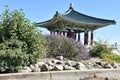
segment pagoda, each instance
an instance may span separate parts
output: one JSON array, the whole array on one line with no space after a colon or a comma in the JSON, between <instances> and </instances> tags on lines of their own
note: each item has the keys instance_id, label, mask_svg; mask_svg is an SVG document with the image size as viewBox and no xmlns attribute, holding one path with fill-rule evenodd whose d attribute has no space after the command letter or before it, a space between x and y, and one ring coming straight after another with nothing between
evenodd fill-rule
<instances>
[{"instance_id":1,"label":"pagoda","mask_svg":"<svg viewBox=\"0 0 120 80\"><path fill-rule=\"evenodd\" d=\"M89 39L88 41L89 37L89 32L90 34L90 43L92 46L93 42L93 38L94 36L93 31L99 28L101 28L107 26L116 24L117 23L113 20L110 20L98 18L86 15L76 11L76 9L75 11L72 4L70 4L70 6L68 10L64 13L62 14L57 11L56 10L56 14L55 14L52 19L48 20L43 22L37 23L37 26L47 28L50 32L51 35L57 34L60 35L67 37L72 38L78 41L80 41L80 33L84 33L84 45L88 45Z\"/></svg>"}]
</instances>

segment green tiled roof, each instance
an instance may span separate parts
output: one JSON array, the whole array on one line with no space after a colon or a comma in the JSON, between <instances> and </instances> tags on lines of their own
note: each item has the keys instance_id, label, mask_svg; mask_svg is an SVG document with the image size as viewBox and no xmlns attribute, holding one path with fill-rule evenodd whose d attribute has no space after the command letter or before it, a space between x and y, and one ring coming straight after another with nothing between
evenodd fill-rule
<instances>
[{"instance_id":1,"label":"green tiled roof","mask_svg":"<svg viewBox=\"0 0 120 80\"><path fill-rule=\"evenodd\" d=\"M65 25L64 28L68 29L66 28L72 28L77 30L81 30L82 27L82 29L84 28L83 32L85 29L93 30L106 26L115 24L117 23L113 20L110 20L98 18L93 17L80 13L76 11L71 7L70 7L68 11L67 11L63 14L61 14L57 12L56 13L53 18L47 21L38 23L36 24L41 27L45 27L50 30L50 29L54 29L57 28L57 29L62 27L64 25Z\"/></svg>"},{"instance_id":2,"label":"green tiled roof","mask_svg":"<svg viewBox=\"0 0 120 80\"><path fill-rule=\"evenodd\" d=\"M72 9L71 9L64 14L58 14L63 18L68 19L74 21L88 24L113 24L117 23L113 20L109 20L97 18L86 15L78 12Z\"/></svg>"}]
</instances>

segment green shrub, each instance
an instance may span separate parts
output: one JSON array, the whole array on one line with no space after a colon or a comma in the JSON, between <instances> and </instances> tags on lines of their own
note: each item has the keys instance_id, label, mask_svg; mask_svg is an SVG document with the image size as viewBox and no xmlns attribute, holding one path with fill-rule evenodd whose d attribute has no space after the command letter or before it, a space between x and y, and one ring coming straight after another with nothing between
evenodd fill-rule
<instances>
[{"instance_id":1,"label":"green shrub","mask_svg":"<svg viewBox=\"0 0 120 80\"><path fill-rule=\"evenodd\" d=\"M112 49L107 46L108 45L102 42L95 42L95 44L90 52L91 56L94 57L98 57L109 63L111 63L115 62L120 63L120 55L115 55L117 54L112 53Z\"/></svg>"},{"instance_id":2,"label":"green shrub","mask_svg":"<svg viewBox=\"0 0 120 80\"><path fill-rule=\"evenodd\" d=\"M91 56L94 57L100 57L101 54L105 53L106 54L110 54L111 53L111 49L109 48L108 48L107 44L106 44L102 42L95 42L95 44L93 45L91 50L90 51Z\"/></svg>"},{"instance_id":3,"label":"green shrub","mask_svg":"<svg viewBox=\"0 0 120 80\"><path fill-rule=\"evenodd\" d=\"M52 35L50 36L46 36L46 38L48 49L46 55L46 57L51 57L62 56L69 59L77 60L86 59L90 58L89 54L85 48L81 43L69 38L63 37L56 35Z\"/></svg>"},{"instance_id":4,"label":"green shrub","mask_svg":"<svg viewBox=\"0 0 120 80\"><path fill-rule=\"evenodd\" d=\"M103 53L103 54L100 55L100 56L103 60L107 62L112 63L117 62L115 63L120 63L120 55L112 54L114 53L108 54Z\"/></svg>"},{"instance_id":5,"label":"green shrub","mask_svg":"<svg viewBox=\"0 0 120 80\"><path fill-rule=\"evenodd\" d=\"M15 10L11 12L9 12L8 7L2 15L0 15L0 68L7 68L8 70L8 72L14 72L18 70L20 68L24 66L26 66L36 62L38 58L40 58L42 57L44 52L45 52L46 47L45 46L45 41L41 34L42 33L38 31L34 23L30 23L30 21L26 18L25 17L23 12L21 11L23 10L17 11L19 10Z\"/></svg>"}]
</instances>

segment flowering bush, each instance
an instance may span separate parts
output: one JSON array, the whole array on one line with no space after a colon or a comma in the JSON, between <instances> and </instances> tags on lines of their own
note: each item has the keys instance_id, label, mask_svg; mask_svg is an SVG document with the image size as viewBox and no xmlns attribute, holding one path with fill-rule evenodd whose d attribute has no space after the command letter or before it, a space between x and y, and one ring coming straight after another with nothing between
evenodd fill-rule
<instances>
[{"instance_id":1,"label":"flowering bush","mask_svg":"<svg viewBox=\"0 0 120 80\"><path fill-rule=\"evenodd\" d=\"M74 60L88 59L90 57L89 54L85 48L81 43L82 42L79 42L69 38L63 37L56 35L49 35L51 36L46 36L45 38L47 42L47 45L48 49L46 55L46 57L53 57L60 56L60 55L66 58Z\"/></svg>"}]
</instances>

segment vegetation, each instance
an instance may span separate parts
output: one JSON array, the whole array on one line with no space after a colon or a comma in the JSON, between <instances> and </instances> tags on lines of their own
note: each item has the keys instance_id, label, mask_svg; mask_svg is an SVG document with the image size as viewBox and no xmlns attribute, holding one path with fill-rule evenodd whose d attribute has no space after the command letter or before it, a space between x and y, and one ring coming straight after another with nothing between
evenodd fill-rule
<instances>
[{"instance_id":1,"label":"vegetation","mask_svg":"<svg viewBox=\"0 0 120 80\"><path fill-rule=\"evenodd\" d=\"M41 35L41 32L38 31L35 26L35 23L30 23L30 22L25 16L22 10L15 10L11 12L10 12L8 8L6 6L6 9L4 13L0 15L0 68L3 68L8 70L8 72L15 72L20 68L23 66L26 66L36 62L38 58L42 57L43 53L44 53L46 48L45 47L45 41Z\"/></svg>"},{"instance_id":2,"label":"vegetation","mask_svg":"<svg viewBox=\"0 0 120 80\"><path fill-rule=\"evenodd\" d=\"M107 44L100 41L99 42L95 42L95 44L90 52L91 56L94 57L99 57L103 59L105 61L111 63L115 62L120 63L120 55L117 55L112 53L112 49L107 46Z\"/></svg>"},{"instance_id":3,"label":"vegetation","mask_svg":"<svg viewBox=\"0 0 120 80\"><path fill-rule=\"evenodd\" d=\"M54 35L50 35L52 36L47 36L45 37L47 42L48 49L46 55L46 57L53 57L60 56L60 55L65 57L66 58L70 59L75 60L87 59L90 58L89 54L85 48L81 43L69 38L62 37L57 35L58 36Z\"/></svg>"},{"instance_id":4,"label":"vegetation","mask_svg":"<svg viewBox=\"0 0 120 80\"><path fill-rule=\"evenodd\" d=\"M92 46L92 50L90 52L91 56L94 57L101 57L101 54L105 53L106 54L110 54L111 53L111 49L106 46L108 45L100 41L98 42L94 42L96 43Z\"/></svg>"},{"instance_id":5,"label":"vegetation","mask_svg":"<svg viewBox=\"0 0 120 80\"><path fill-rule=\"evenodd\" d=\"M36 63L37 59L38 59L44 56L47 57L51 57L62 56L69 59L74 60L83 60L88 59L92 56L93 57L99 57L108 62L116 62L120 63L120 56L116 55L112 53L110 48L107 47L107 45L101 42L95 42L95 44L90 52L90 56L89 54L85 47L79 42L76 41L72 39L56 35L45 36L45 40L41 34L41 32L37 30L35 23L31 23L25 16L22 10L15 10L11 12L10 12L8 8L6 6L6 9L4 13L0 15L0 71L5 70L7 70L7 72L15 72L19 69L25 66ZM45 52L46 51L46 54L44 54ZM45 50L47 49L47 51ZM47 48L46 47L47 45Z\"/></svg>"},{"instance_id":6,"label":"vegetation","mask_svg":"<svg viewBox=\"0 0 120 80\"><path fill-rule=\"evenodd\" d=\"M111 63L115 63L113 62L120 63L120 55L112 54L114 53L108 54L104 54L106 53L102 54L101 53L101 58L105 61Z\"/></svg>"}]
</instances>

